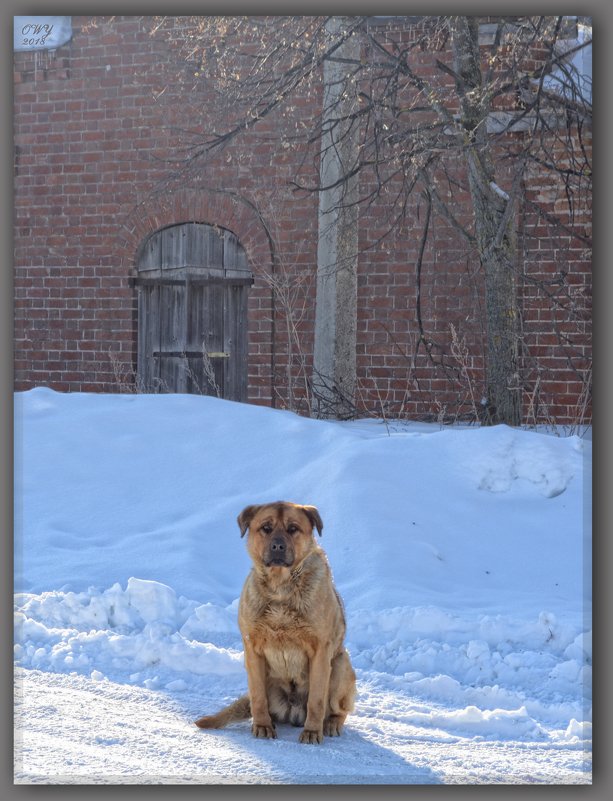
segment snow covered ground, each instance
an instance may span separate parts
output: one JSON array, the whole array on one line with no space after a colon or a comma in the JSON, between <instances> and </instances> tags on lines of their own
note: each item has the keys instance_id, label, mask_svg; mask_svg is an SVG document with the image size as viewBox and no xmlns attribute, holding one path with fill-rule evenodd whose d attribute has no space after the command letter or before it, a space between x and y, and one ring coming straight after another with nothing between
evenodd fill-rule
<instances>
[{"instance_id":1,"label":"snow covered ground","mask_svg":"<svg viewBox=\"0 0 613 801\"><path fill-rule=\"evenodd\" d=\"M196 396L60 394L41 388L15 395L15 661L15 779L17 783L280 783L284 784L591 783L591 443L588 438L497 428L441 428L437 425L320 422L279 411ZM235 520L244 505L280 499L318 505L324 524L322 541L347 610L347 645L358 676L358 701L342 737L317 746L299 745L297 728L281 727L276 741L253 740L248 722L215 732L199 731L191 721L220 707L247 689L237 622L237 600L250 563Z\"/></svg>"}]
</instances>

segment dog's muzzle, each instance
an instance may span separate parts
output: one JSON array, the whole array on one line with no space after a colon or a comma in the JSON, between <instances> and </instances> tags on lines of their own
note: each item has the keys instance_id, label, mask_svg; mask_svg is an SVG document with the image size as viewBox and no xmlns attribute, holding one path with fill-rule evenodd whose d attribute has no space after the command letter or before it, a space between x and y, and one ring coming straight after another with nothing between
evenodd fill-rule
<instances>
[{"instance_id":1,"label":"dog's muzzle","mask_svg":"<svg viewBox=\"0 0 613 801\"><path fill-rule=\"evenodd\" d=\"M276 536L271 541L268 550L266 564L268 566L290 566L293 561L293 553L288 548L284 538Z\"/></svg>"}]
</instances>

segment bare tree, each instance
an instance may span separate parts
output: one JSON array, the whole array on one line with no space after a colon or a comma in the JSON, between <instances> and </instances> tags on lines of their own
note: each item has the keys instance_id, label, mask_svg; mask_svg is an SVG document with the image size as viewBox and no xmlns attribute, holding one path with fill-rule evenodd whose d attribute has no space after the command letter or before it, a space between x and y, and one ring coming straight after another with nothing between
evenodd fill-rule
<instances>
[{"instance_id":1,"label":"bare tree","mask_svg":"<svg viewBox=\"0 0 613 801\"><path fill-rule=\"evenodd\" d=\"M204 17L184 18L182 57L191 68L195 95L200 80L214 81L219 102L211 124L183 128L184 150L176 155L176 172L189 172L248 129L256 130L274 111L291 121L283 136L316 148L321 168L315 181L296 175L295 186L330 199L326 212L344 210L343 220L358 221L355 211L386 199L387 227L382 239L405 219L410 198L420 197L427 208L416 278L421 277L421 261L433 210L458 233L481 265L485 290L486 388L481 405L485 422L519 424L521 415L521 321L517 285L532 280L519 269L522 255L518 238L519 207L527 208L536 220L576 238L582 248L591 248L590 236L574 223L591 192L591 150L586 145L585 132L591 125L591 82L576 68L576 57L592 40L569 37L566 17L496 18L486 26L487 48L480 47L480 24L475 16L411 18L415 34L407 41L365 17L340 18L302 17L247 18ZM558 187L567 205L558 213L525 192L525 177L537 171ZM301 117L294 104L296 96L318 95L326 64L333 84L318 112ZM425 329L420 313L418 284L419 347L444 369L451 369ZM539 285L551 306L573 311L570 288ZM338 386L333 375L317 376L327 398L336 391L346 410L353 388ZM469 218L460 212L451 189L468 190L473 211ZM432 54L435 70L423 70L423 51ZM156 32L168 28L168 18L156 20Z\"/></svg>"},{"instance_id":2,"label":"bare tree","mask_svg":"<svg viewBox=\"0 0 613 801\"><path fill-rule=\"evenodd\" d=\"M498 186L492 154L488 139L487 121L491 111L492 96L491 83L485 81L481 68L478 19L474 17L452 17L449 24L451 36L455 85L460 104L460 120L474 220L474 229L478 252L484 269L487 343L487 406L495 420L515 425L520 423L519 371L518 366L518 322L515 268L517 255L514 228L513 199Z\"/></svg>"}]
</instances>

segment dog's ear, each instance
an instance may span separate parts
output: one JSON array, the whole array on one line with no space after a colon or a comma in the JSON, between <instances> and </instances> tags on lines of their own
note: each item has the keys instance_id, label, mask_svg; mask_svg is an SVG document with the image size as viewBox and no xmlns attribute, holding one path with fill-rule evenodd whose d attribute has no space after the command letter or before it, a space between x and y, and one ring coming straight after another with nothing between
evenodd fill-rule
<instances>
[{"instance_id":1,"label":"dog's ear","mask_svg":"<svg viewBox=\"0 0 613 801\"><path fill-rule=\"evenodd\" d=\"M259 507L258 505L251 505L244 508L237 518L238 525L241 532L241 537L244 536L249 526Z\"/></svg>"},{"instance_id":2,"label":"dog's ear","mask_svg":"<svg viewBox=\"0 0 613 801\"><path fill-rule=\"evenodd\" d=\"M309 519L313 527L316 528L321 537L323 527L323 523L320 515L318 509L314 506L302 506L302 509Z\"/></svg>"}]
</instances>

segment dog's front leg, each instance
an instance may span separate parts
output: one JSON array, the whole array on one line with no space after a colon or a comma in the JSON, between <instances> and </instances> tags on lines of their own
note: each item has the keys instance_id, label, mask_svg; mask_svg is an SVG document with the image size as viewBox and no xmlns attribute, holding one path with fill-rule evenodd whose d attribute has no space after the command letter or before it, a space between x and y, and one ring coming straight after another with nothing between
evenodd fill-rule
<instances>
[{"instance_id":1,"label":"dog's front leg","mask_svg":"<svg viewBox=\"0 0 613 801\"><path fill-rule=\"evenodd\" d=\"M249 639L245 638L244 642L245 664L247 675L252 717L252 734L259 738L277 738L274 724L270 715L266 690L266 662L264 656L256 653Z\"/></svg>"},{"instance_id":2,"label":"dog's front leg","mask_svg":"<svg viewBox=\"0 0 613 801\"><path fill-rule=\"evenodd\" d=\"M301 743L321 743L323 739L323 724L327 706L331 669L331 659L329 649L321 644L310 661L309 682L309 688L307 704L307 715L304 727L299 739Z\"/></svg>"}]
</instances>

